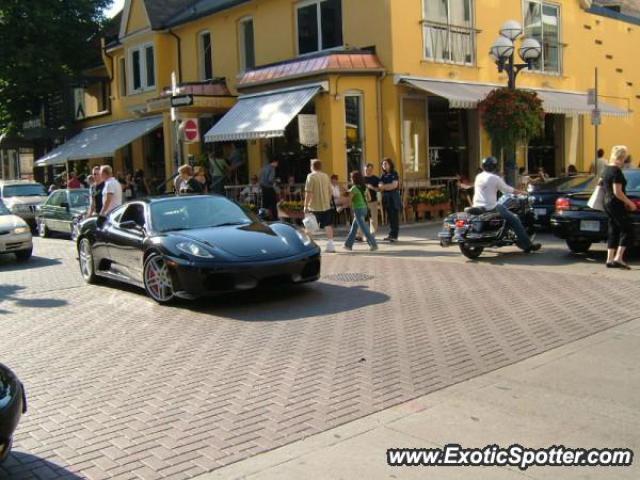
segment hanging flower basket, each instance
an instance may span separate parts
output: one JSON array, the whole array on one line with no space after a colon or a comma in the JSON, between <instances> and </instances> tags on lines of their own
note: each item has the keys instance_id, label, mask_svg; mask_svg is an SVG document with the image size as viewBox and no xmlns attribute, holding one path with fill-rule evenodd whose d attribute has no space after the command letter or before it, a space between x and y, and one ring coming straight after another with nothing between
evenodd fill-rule
<instances>
[{"instance_id":1,"label":"hanging flower basket","mask_svg":"<svg viewBox=\"0 0 640 480\"><path fill-rule=\"evenodd\" d=\"M536 92L526 90L503 88L498 88L489 93L478 105L483 125L495 148L513 148L520 142L526 142L542 134L544 126L544 111L542 107L542 100L538 97Z\"/></svg>"}]
</instances>

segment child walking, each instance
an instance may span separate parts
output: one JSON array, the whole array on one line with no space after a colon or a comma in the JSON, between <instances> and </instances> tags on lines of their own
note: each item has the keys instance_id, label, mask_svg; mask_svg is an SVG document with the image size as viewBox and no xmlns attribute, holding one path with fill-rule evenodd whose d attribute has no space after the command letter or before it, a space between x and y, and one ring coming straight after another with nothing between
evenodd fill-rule
<instances>
[{"instance_id":1,"label":"child walking","mask_svg":"<svg viewBox=\"0 0 640 480\"><path fill-rule=\"evenodd\" d=\"M366 218L368 210L365 194L367 188L363 177L361 173L355 170L351 174L351 180L353 185L349 191L354 218L348 237L344 245L345 249L351 251L359 228L364 234L370 247L370 251L376 251L378 248L376 241L370 231Z\"/></svg>"}]
</instances>

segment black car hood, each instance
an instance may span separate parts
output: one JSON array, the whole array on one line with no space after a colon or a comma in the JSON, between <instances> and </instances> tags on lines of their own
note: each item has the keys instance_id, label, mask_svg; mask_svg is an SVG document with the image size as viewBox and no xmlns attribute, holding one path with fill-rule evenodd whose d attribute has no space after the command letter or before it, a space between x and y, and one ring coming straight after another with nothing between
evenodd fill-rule
<instances>
[{"instance_id":1,"label":"black car hood","mask_svg":"<svg viewBox=\"0 0 640 480\"><path fill-rule=\"evenodd\" d=\"M237 257L246 258L260 257L265 258L276 258L296 254L296 248L286 239L280 236L268 226L260 223L254 223L246 225L218 227L176 231L170 234L196 241L225 251Z\"/></svg>"}]
</instances>

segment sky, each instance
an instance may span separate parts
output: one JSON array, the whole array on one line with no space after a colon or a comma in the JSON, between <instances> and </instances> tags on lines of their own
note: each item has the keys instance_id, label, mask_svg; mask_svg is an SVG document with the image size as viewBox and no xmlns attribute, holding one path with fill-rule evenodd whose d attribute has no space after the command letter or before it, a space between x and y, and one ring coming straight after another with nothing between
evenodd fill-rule
<instances>
[{"instance_id":1,"label":"sky","mask_svg":"<svg viewBox=\"0 0 640 480\"><path fill-rule=\"evenodd\" d=\"M113 0L112 6L106 10L106 15L110 18L114 16L122 9L124 4L124 0Z\"/></svg>"}]
</instances>

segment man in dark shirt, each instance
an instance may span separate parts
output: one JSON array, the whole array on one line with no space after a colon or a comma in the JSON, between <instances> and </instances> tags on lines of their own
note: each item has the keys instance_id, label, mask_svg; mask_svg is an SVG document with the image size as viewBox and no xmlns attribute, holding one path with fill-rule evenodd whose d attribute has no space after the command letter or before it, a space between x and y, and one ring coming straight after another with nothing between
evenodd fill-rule
<instances>
[{"instance_id":1,"label":"man in dark shirt","mask_svg":"<svg viewBox=\"0 0 640 480\"><path fill-rule=\"evenodd\" d=\"M269 210L273 219L278 220L277 201L277 197L275 189L276 168L278 167L278 159L273 159L266 165L262 169L259 177L259 181L263 196L263 207Z\"/></svg>"},{"instance_id":2,"label":"man in dark shirt","mask_svg":"<svg viewBox=\"0 0 640 480\"><path fill-rule=\"evenodd\" d=\"M100 171L100 166L95 166L92 170L92 180L90 184L90 206L88 216L97 215L102 209L103 205L102 196L104 185Z\"/></svg>"}]
</instances>

